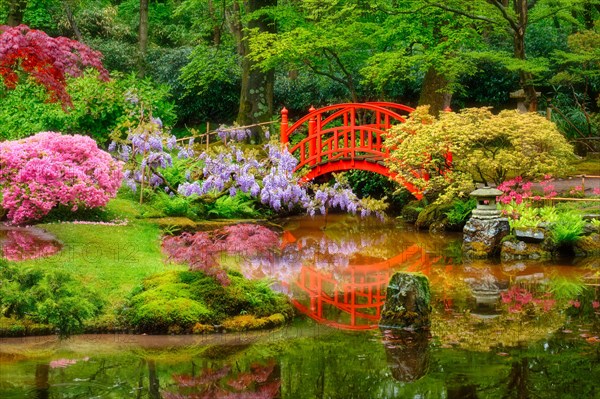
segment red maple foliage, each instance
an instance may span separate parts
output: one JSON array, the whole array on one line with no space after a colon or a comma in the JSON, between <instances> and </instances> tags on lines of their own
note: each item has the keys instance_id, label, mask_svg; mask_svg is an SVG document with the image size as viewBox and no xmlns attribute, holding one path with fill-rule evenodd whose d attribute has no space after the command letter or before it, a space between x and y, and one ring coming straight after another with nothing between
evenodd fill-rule
<instances>
[{"instance_id":1,"label":"red maple foliage","mask_svg":"<svg viewBox=\"0 0 600 399\"><path fill-rule=\"evenodd\" d=\"M251 255L276 248L279 244L279 237L275 232L263 226L252 224L237 224L207 232L183 233L178 236L167 237L163 239L162 248L171 261L189 264L191 270L197 270L215 278L223 285L228 285L230 281L225 270L219 264L219 255L223 252L242 255Z\"/></svg>"},{"instance_id":2,"label":"red maple foliage","mask_svg":"<svg viewBox=\"0 0 600 399\"><path fill-rule=\"evenodd\" d=\"M39 30L31 29L25 25L20 25L16 27L0 26L0 75L5 86L9 89L14 89L18 83L21 71L29 75L38 83L45 87L50 94L50 101L60 101L65 109L72 105L71 98L66 89L66 75L76 77L81 76L86 67L95 68L99 73L99 79L106 81L110 79L108 72L101 63L102 54L77 41L62 37L54 38Z\"/></svg>"}]
</instances>

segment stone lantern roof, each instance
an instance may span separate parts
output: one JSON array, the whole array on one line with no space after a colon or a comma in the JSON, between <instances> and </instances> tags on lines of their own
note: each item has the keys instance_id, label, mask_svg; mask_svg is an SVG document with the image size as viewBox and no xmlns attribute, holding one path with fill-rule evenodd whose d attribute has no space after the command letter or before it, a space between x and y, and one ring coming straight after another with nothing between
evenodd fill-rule
<instances>
[{"instance_id":1,"label":"stone lantern roof","mask_svg":"<svg viewBox=\"0 0 600 399\"><path fill-rule=\"evenodd\" d=\"M482 219L492 219L499 218L501 214L496 205L496 197L502 195L503 191L491 187L485 186L485 187L477 189L470 193L470 196L477 200L477 207L473 210L472 215L473 218Z\"/></svg>"}]
</instances>

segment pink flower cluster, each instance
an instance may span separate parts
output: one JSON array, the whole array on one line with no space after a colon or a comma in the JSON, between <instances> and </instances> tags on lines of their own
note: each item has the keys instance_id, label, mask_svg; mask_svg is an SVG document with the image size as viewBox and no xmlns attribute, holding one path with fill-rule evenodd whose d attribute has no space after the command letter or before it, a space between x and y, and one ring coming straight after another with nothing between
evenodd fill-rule
<instances>
[{"instance_id":1,"label":"pink flower cluster","mask_svg":"<svg viewBox=\"0 0 600 399\"><path fill-rule=\"evenodd\" d=\"M531 198L538 200L542 198L539 196L533 196L532 190L533 182L524 181L521 176L518 176L513 179L505 181L496 187L505 193L497 198L498 202L506 204L510 204L512 202L518 204L522 203L524 199ZM550 198L555 197L557 193L553 184L551 175L545 175L543 180L539 183L544 193L544 198Z\"/></svg>"},{"instance_id":2,"label":"pink flower cluster","mask_svg":"<svg viewBox=\"0 0 600 399\"><path fill-rule=\"evenodd\" d=\"M79 135L64 135L53 132L43 132L26 139L0 143L0 186L2 190L2 207L8 210L8 219L15 225L39 219L59 204L70 207L75 212L79 207L90 208L103 206L115 195L122 182L122 163L114 160L109 154L99 149L95 141L88 137Z\"/></svg>"}]
</instances>

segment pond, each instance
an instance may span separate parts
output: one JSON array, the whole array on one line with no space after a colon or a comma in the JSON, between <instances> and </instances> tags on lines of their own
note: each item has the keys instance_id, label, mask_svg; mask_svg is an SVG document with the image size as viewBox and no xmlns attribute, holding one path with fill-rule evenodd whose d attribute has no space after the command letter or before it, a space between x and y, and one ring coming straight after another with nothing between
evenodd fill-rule
<instances>
[{"instance_id":1,"label":"pond","mask_svg":"<svg viewBox=\"0 0 600 399\"><path fill-rule=\"evenodd\" d=\"M48 256L56 253L62 249L62 244L52 235L41 229L33 227L20 227L8 226L0 224L0 256L11 261L19 261Z\"/></svg>"},{"instance_id":2,"label":"pond","mask_svg":"<svg viewBox=\"0 0 600 399\"><path fill-rule=\"evenodd\" d=\"M600 258L541 263L517 261L503 263L462 261L460 254L460 235L435 236L395 223L329 214L328 218L293 218L285 221L280 250L248 259L225 255L223 261L251 278L270 278L275 289L288 293L301 315L292 325L270 331L191 336L84 335L61 342L50 336L0 340L0 397L9 398L365 398L600 398ZM376 329L387 280L396 269L425 273L431 281L433 310L430 334L402 334Z\"/></svg>"}]
</instances>

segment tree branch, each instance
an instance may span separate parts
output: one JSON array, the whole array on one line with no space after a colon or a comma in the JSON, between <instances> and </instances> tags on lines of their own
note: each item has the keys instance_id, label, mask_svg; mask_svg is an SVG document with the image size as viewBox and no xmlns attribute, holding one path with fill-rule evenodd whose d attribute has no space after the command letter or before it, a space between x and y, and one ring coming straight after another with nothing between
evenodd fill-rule
<instances>
[{"instance_id":1,"label":"tree branch","mask_svg":"<svg viewBox=\"0 0 600 399\"><path fill-rule=\"evenodd\" d=\"M496 7L501 13L504 19L509 22L510 25L512 29L516 32L520 31L520 27L519 25L508 13L505 7L497 0L490 0L490 3Z\"/></svg>"},{"instance_id":2,"label":"tree branch","mask_svg":"<svg viewBox=\"0 0 600 399\"><path fill-rule=\"evenodd\" d=\"M534 19L531 19L530 22L532 24L542 20L553 16L564 10L569 9L569 7L560 7L551 12L550 12L547 14Z\"/></svg>"},{"instance_id":3,"label":"tree branch","mask_svg":"<svg viewBox=\"0 0 600 399\"><path fill-rule=\"evenodd\" d=\"M431 7L435 7L455 14L464 16L471 19L484 21L498 26L498 22L484 16L472 14L458 9L453 8L440 4L425 0L425 3Z\"/></svg>"},{"instance_id":4,"label":"tree branch","mask_svg":"<svg viewBox=\"0 0 600 399\"><path fill-rule=\"evenodd\" d=\"M322 71L318 69L307 60L304 60L304 64L310 68L313 72L319 75L325 76L343 85L348 88L348 83L344 80L332 74Z\"/></svg>"}]
</instances>

